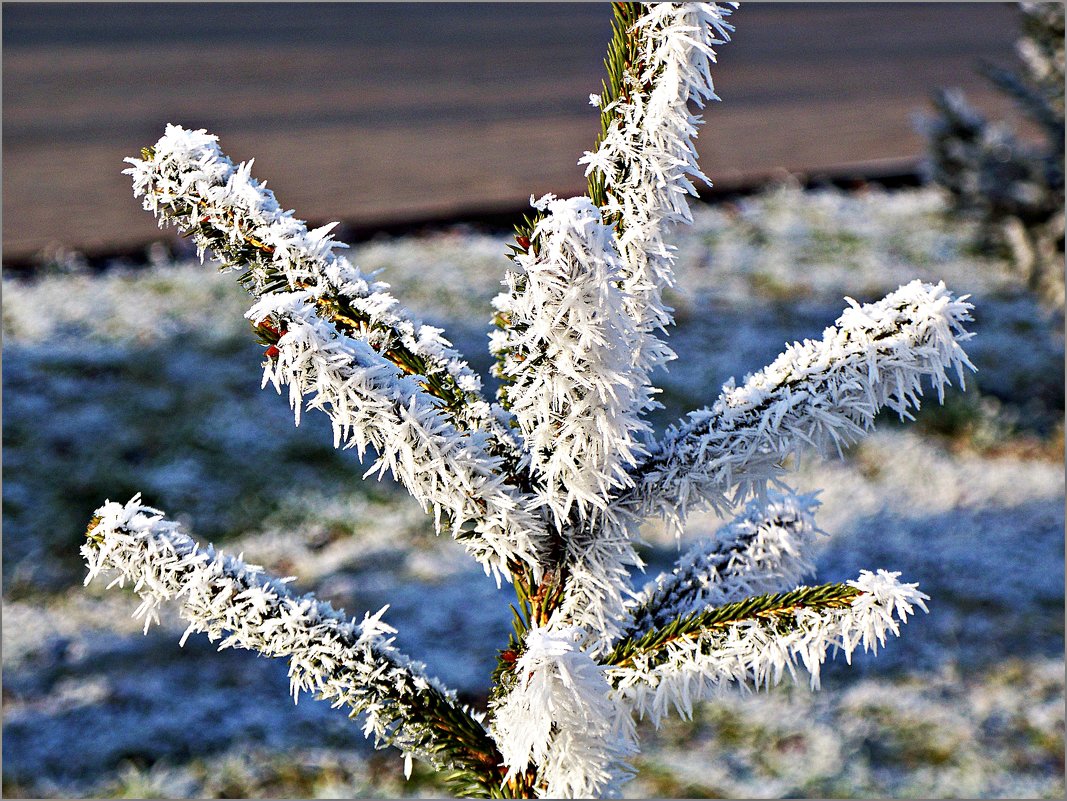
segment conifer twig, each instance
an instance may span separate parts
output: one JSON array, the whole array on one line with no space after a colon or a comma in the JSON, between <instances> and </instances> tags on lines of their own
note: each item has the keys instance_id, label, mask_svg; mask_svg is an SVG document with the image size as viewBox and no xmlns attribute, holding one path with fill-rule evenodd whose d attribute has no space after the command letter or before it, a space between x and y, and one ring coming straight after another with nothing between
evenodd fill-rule
<instances>
[{"instance_id":1,"label":"conifer twig","mask_svg":"<svg viewBox=\"0 0 1067 801\"><path fill-rule=\"evenodd\" d=\"M711 538L694 543L686 553L678 559L672 571L661 575L630 603L631 618L624 630L624 636L631 640L651 630L668 625L670 621L707 607L739 602L749 596L782 592L797 585L802 579L814 573L813 550L815 537L820 532L814 520L814 512L819 503L814 494L801 495L770 489L764 497L751 500L743 513L722 528Z\"/></svg>"},{"instance_id":2,"label":"conifer twig","mask_svg":"<svg viewBox=\"0 0 1067 801\"><path fill-rule=\"evenodd\" d=\"M708 100L717 100L710 68L716 59L715 46L727 43L733 28L726 20L736 4L699 3L659 4L616 3L613 36L605 63L608 75L601 95L591 96L591 103L600 108L602 129L592 151L586 153L578 163L585 164L591 197L617 231L618 246L624 267L622 286L628 297L628 308L643 335L634 348L633 363L649 373L674 358L674 354L657 335L673 322L672 310L663 303L662 290L673 286L673 249L665 243L665 235L672 224L692 222L687 197L696 194L694 180L711 184L698 166L695 140L701 117L690 112L690 103L701 108ZM650 386L641 401L642 411L656 406Z\"/></svg>"},{"instance_id":3,"label":"conifer twig","mask_svg":"<svg viewBox=\"0 0 1067 801\"><path fill-rule=\"evenodd\" d=\"M151 623L158 623L158 607L165 601L178 600L180 615L190 623L181 642L194 632L204 633L221 648L251 649L269 657L288 657L291 694L309 692L365 716L364 733L380 746L394 745L407 755L426 759L438 768L455 771L456 789L493 790L498 755L479 718L456 702L454 694L424 672L424 666L405 657L392 645L394 630L380 619L384 609L356 623L310 595L296 596L282 582L265 574L260 568L209 547L202 549L159 511L142 505L137 495L125 505L109 502L97 510L81 551L88 565L86 584L103 573L118 572L111 585L130 583L143 600L135 614L144 618L146 634Z\"/></svg>"},{"instance_id":4,"label":"conifer twig","mask_svg":"<svg viewBox=\"0 0 1067 801\"><path fill-rule=\"evenodd\" d=\"M561 200L546 195L537 205L547 212L532 233L532 254L518 256L505 279L508 290L495 298L494 305L507 320L507 328L492 335L490 348L498 357L497 375L506 381L506 396L529 457L538 497L559 522L568 519L573 508L581 514L606 510L609 491L629 483L628 469L644 454L640 440L652 432L637 416L634 400L644 381L632 368L630 354L638 336L634 322L625 311L626 296L620 288L621 266L610 228L604 225L596 208L584 197Z\"/></svg>"},{"instance_id":5,"label":"conifer twig","mask_svg":"<svg viewBox=\"0 0 1067 801\"><path fill-rule=\"evenodd\" d=\"M237 168L222 153L214 136L172 126L143 160L129 159L136 194L144 196L144 206L193 235L199 249L213 248L228 268L242 271L242 281L257 300L247 315L272 340L264 366L264 383L287 384L298 423L304 395L311 395L309 407L322 408L331 417L336 445L355 446L362 456L368 445L378 450L377 471L391 470L425 507L433 508L438 529L447 524L485 568L500 577L527 570L538 577L544 560L544 528L521 489L514 487L514 443L496 415L478 395L480 380L434 329L407 320L383 285L371 282L342 257L332 254L333 245L323 228L312 232L279 207L272 194L250 176L250 163Z\"/></svg>"},{"instance_id":6,"label":"conifer twig","mask_svg":"<svg viewBox=\"0 0 1067 801\"><path fill-rule=\"evenodd\" d=\"M831 653L843 652L848 660L858 647L875 652L889 633L899 635L899 626L917 607L925 610L928 597L916 589L917 585L898 582L899 573L861 571L860 577L847 583L798 588L786 593L754 597L687 615L637 638L621 640L603 660L620 703L630 705L637 715L649 715L656 724L674 707L682 717L691 716L694 702L709 698L729 684L759 688L779 683L787 673L796 681L798 665L809 671L812 689L819 688L820 666Z\"/></svg>"},{"instance_id":7,"label":"conifer twig","mask_svg":"<svg viewBox=\"0 0 1067 801\"><path fill-rule=\"evenodd\" d=\"M963 325L971 319L967 296L957 298L941 283L933 285L916 280L875 303L861 305L853 301L820 341L795 342L769 366L747 378L740 387L729 381L712 407L689 413L688 419L670 427L647 459L635 468L635 487L619 495L618 504L638 508L641 514L658 514L679 530L691 505L706 505L722 510L755 493L780 474L782 460L807 445L819 450L841 447L855 441L872 427L876 414L885 407L910 420L910 410L919 408L923 379L931 382L940 401L952 371L963 388L964 368L975 369L960 344L972 336Z\"/></svg>"}]
</instances>

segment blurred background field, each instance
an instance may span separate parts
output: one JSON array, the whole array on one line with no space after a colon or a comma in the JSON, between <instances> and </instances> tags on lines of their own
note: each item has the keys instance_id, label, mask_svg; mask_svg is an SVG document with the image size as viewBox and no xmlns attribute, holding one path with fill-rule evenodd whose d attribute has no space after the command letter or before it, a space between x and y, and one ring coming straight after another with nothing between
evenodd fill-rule
<instances>
[{"instance_id":1,"label":"blurred background field","mask_svg":"<svg viewBox=\"0 0 1067 801\"><path fill-rule=\"evenodd\" d=\"M399 758L370 752L353 721L307 698L295 708L286 693L285 665L241 653L216 654L202 639L178 648L179 620L142 637L129 593L80 587L79 539L91 510L106 497L124 500L135 491L188 524L198 536L223 543L355 613L388 603L403 646L477 703L508 625L505 598L451 542L438 540L412 501L390 484L363 480L353 453L333 451L325 422L310 414L297 430L284 399L258 388L259 356L240 319L245 300L231 279L195 262L88 274L78 269L4 285L4 773L6 795L314 795L436 792L427 775L403 785ZM801 687L708 705L695 721L647 731L636 795L989 795L1054 797L1063 793L1063 325L1020 289L1005 264L968 252L966 231L947 218L934 190L807 192L787 185L731 206L698 208L696 225L681 236L675 367L664 378L665 421L712 398L722 381L768 363L787 340L818 335L840 312L843 294L870 301L912 277L940 278L974 296L977 320L971 354L979 369L966 394L951 392L944 408L926 405L913 426L885 420L878 433L837 460L809 459L796 477L801 489L823 488L821 579L844 579L864 566L901 570L932 596L931 613L913 622L885 653L852 669L831 670L820 695ZM486 367L485 331L506 238L462 229L380 241L356 247L352 256L366 269L382 268L397 292ZM668 566L676 547L654 524L647 527L649 571ZM698 517L692 535L708 534L716 522Z\"/></svg>"},{"instance_id":2,"label":"blurred background field","mask_svg":"<svg viewBox=\"0 0 1067 801\"><path fill-rule=\"evenodd\" d=\"M355 60L320 84L286 83L298 69L227 43L257 7L220 6L215 24L191 25L187 7L165 6L155 22L108 6L37 9L8 4L4 14L4 108L4 244L33 257L33 273L5 270L3 285L3 794L8 797L303 797L441 795L432 775L418 766L407 784L397 754L371 750L355 721L307 697L294 707L282 662L215 650L201 638L177 647L183 624L173 615L142 637L131 593L81 585L80 539L94 507L138 492L205 539L239 552L357 615L388 603L400 646L478 704L508 627L507 598L390 482L365 481L355 454L333 450L328 425L312 413L295 429L286 400L259 386L261 352L242 317L248 301L233 280L194 260L140 212L114 162L157 137L165 120L211 126L236 158L257 156L257 171L300 216L344 219L353 227L467 209L506 209L533 191L579 191L576 159L596 127L584 96L597 87L607 14L600 6L431 11L396 44L402 20L381 7L376 26L340 25L337 14L366 13L358 7L306 7L258 29L259 45L303 63L340 49ZM819 336L851 298L869 302L917 276L974 296L976 336L968 349L979 371L940 408L930 397L912 425L885 418L875 434L837 459L807 458L794 477L798 489L822 489L819 580L841 580L866 567L898 570L932 596L931 606L876 658L830 667L818 694L801 685L705 704L693 721L642 728L643 747L631 796L1062 797L1064 793L1064 318L1028 293L1007 261L974 248L974 230L948 214L945 199L930 187L807 189L785 178L753 194L695 208L695 225L678 233L677 327L669 340L680 357L660 379L664 405L657 427L713 399L722 383L768 364L789 340ZM706 171L787 168L811 174L834 165L920 157L908 114L922 109L922 91L902 89L887 112L901 131L888 151L848 120L869 102L860 82L835 95L829 55L885 45L885 76L957 59L933 84L974 86L973 99L986 100L969 69L975 55L1008 55L1015 35L1011 8L963 4L953 11L976 22L946 31L971 45L936 40L922 6L899 6L898 25L876 27L860 6L739 10L737 43L722 49L717 85L727 102L712 109L701 139ZM407 307L445 332L484 374L491 299L505 270L507 235L482 225L453 224L360 242L349 255L366 271L378 270ZM191 41L200 42L204 62L227 52L243 80L208 95L154 77L127 113L63 79L95 51L98 76L110 76L125 48L156 48L140 65L161 75ZM362 141L396 143L399 130L444 138L467 156L399 149L393 162L355 142L365 111L331 115L339 91L374 96L408 52L427 60L380 97ZM410 177L465 173L483 143L472 132L514 124L504 139L529 147L528 162L504 161L490 167L506 189ZM514 60L528 74L543 69L524 118L521 92L487 65L503 63L516 25L529 34ZM408 93L435 65L471 71L468 85L441 78L466 104ZM678 546L653 522L645 529L650 577L671 563ZM820 98L839 129L790 131L788 119ZM768 75L810 81L807 94L789 100L757 88ZM854 141L857 155L821 161L801 141ZM49 126L38 94L48 88L83 102L83 113L58 108ZM38 192L18 195L19 177L47 163L58 170ZM743 50L744 39L785 42L776 62ZM395 185L414 193L368 214L361 198L390 193ZM310 104L278 117L277 85ZM867 39L834 39L832 23L869 28ZM66 213L37 216L64 187L70 197ZM718 522L707 514L692 519L689 536L707 535ZM744 161L761 138L771 148L766 163ZM248 105L228 123L221 111L238 94ZM396 163L414 175L363 174ZM540 129L551 147L539 152L527 134ZM747 126L724 136L735 107ZM87 157L102 178L70 161ZM132 248L126 258L85 257ZM531 54L555 41L551 59Z\"/></svg>"},{"instance_id":3,"label":"blurred background field","mask_svg":"<svg viewBox=\"0 0 1067 801\"><path fill-rule=\"evenodd\" d=\"M132 204L121 161L157 139L167 121L217 132L235 160L253 158L284 202L312 221L340 220L357 228L519 210L532 193L578 194L585 184L576 162L598 127L587 96L601 88L603 52L610 33L610 10L596 3L270 4L8 3L3 11L4 264L58 244L97 254L136 248L158 236L152 221ZM713 126L698 142L704 169L720 187L742 184L785 170L815 173L846 167L895 171L912 168L923 145L910 120L938 86L961 86L981 110L1002 118L1011 105L974 72L979 58L1009 63L1018 28L1014 8L1000 3L806 4L753 3L736 12L738 31L715 70L716 85L728 102L713 110Z\"/></svg>"}]
</instances>

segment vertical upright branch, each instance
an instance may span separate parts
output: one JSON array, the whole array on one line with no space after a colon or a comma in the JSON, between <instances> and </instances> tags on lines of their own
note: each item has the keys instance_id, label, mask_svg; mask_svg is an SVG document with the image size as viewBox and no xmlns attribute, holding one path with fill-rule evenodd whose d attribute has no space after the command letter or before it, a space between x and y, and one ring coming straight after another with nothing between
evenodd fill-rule
<instances>
[{"instance_id":1,"label":"vertical upright branch","mask_svg":"<svg viewBox=\"0 0 1067 801\"><path fill-rule=\"evenodd\" d=\"M491 348L498 358L497 374L507 382L506 395L522 437L541 504L548 508L559 523L567 519L573 508L581 515L606 509L609 491L629 484L628 470L643 453L639 436L650 433L649 426L638 418L635 399L641 387L628 358L638 336L633 320L626 313L627 296L619 286L621 266L610 228L604 225L596 208L585 197L559 201L548 196L538 206L547 212L531 233L531 252L515 259L516 268L505 277L508 290L493 301L507 326L492 336Z\"/></svg>"},{"instance_id":2,"label":"vertical upright branch","mask_svg":"<svg viewBox=\"0 0 1067 801\"><path fill-rule=\"evenodd\" d=\"M629 310L644 335L633 355L634 364L647 373L674 357L672 351L655 335L672 323L672 310L663 303L662 291L673 284L673 249L664 242L669 224L692 221L686 197L696 192L693 180L708 181L698 166L694 141L701 118L690 113L689 103L699 106L716 97L710 69L715 57L714 46L728 42L732 27L724 19L732 12L730 7L707 3L663 4L615 4L615 31L606 62L609 77L602 95L590 98L602 110L602 131L594 149L579 161L586 164L591 196L615 227L625 270L623 285L629 296ZM654 406L651 386L643 402L646 409Z\"/></svg>"}]
</instances>

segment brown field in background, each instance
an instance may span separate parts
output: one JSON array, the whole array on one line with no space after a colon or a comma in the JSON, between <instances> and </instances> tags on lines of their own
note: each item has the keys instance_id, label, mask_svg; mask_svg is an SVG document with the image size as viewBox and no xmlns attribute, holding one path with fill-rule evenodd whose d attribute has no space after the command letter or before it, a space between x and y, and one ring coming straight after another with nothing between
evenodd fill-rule
<instances>
[{"instance_id":1,"label":"brown field in background","mask_svg":"<svg viewBox=\"0 0 1067 801\"><path fill-rule=\"evenodd\" d=\"M359 226L514 209L533 193L581 193L585 184L575 160L590 147L599 124L587 96L599 88L611 14L605 4L249 5L7 4L3 13L3 252L5 263L56 245L93 252L131 248L164 236L132 197L121 159L158 139L167 121L211 130L234 161L256 157L255 175L268 180L283 205L312 221L340 220ZM705 171L718 185L741 185L784 170L805 173L916 162L923 148L912 121L937 86L962 86L977 107L996 117L1011 115L1010 105L973 70L980 58L1011 65L1017 32L1016 11L1007 4L764 4L743 5L735 14L736 41L720 48L715 86L725 102L712 106L698 143Z\"/></svg>"}]
</instances>

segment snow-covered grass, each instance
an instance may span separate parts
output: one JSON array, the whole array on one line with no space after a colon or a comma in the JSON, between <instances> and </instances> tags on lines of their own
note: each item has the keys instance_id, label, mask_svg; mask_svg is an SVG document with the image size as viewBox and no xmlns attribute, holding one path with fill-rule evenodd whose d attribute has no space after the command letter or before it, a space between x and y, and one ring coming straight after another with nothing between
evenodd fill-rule
<instances>
[{"instance_id":1,"label":"snow-covered grass","mask_svg":"<svg viewBox=\"0 0 1067 801\"><path fill-rule=\"evenodd\" d=\"M508 628L507 600L453 541L433 538L431 522L391 484L365 481L353 453L333 451L326 419L311 414L294 430L287 402L259 388L259 357L242 316L248 300L232 280L194 262L135 269L49 275L31 283L4 280L4 795L248 796L439 794L426 771L404 785L401 759L369 751L355 722L309 698L293 708L283 665L242 652L217 653L201 638L176 647L183 627L173 616L144 638L129 595L81 587L77 548L90 514L105 498L124 501L135 492L186 521L194 535L219 542L356 615L389 602L402 647L478 704ZM929 616L921 616L875 660L860 659L859 670L828 669L821 694L799 687L705 704L693 722L642 728L641 776L628 790L632 795L1057 796L1063 795L1063 326L1019 288L1007 265L968 252L968 231L945 219L940 198L929 190L807 193L786 186L731 205L695 208L695 224L679 237L678 290L668 294L680 322L669 343L680 356L660 382L666 408L656 426L714 398L725 378L769 363L793 338L818 337L841 311L843 294L869 302L913 278L942 279L956 292L974 294L977 338L967 348L978 369L976 392L949 395L947 408L923 407L918 424L903 428L889 420L841 461L805 460L795 482L801 491L823 487L818 523L831 534L817 550L818 575L827 582L853 577L861 567L900 570L932 597ZM506 237L458 229L442 234L371 242L354 249L354 262L383 274L407 307L440 326L484 375L490 300L500 290ZM653 576L676 556L674 537L650 524L644 553ZM691 517L687 537L707 536L718 523L710 514Z\"/></svg>"}]
</instances>

